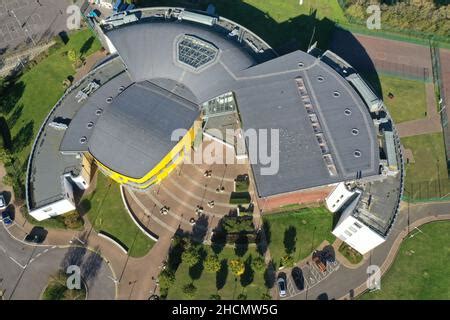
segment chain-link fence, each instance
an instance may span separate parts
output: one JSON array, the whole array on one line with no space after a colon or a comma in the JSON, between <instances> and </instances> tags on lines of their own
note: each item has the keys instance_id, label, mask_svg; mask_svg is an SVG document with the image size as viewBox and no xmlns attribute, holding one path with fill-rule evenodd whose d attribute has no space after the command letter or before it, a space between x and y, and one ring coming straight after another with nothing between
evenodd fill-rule
<instances>
[{"instance_id":1,"label":"chain-link fence","mask_svg":"<svg viewBox=\"0 0 450 320\"><path fill-rule=\"evenodd\" d=\"M410 183L406 181L405 186L404 193L402 199L406 201L413 202L438 201L446 201L450 200L450 181L447 177L443 179L437 179L433 180Z\"/></svg>"},{"instance_id":2,"label":"chain-link fence","mask_svg":"<svg viewBox=\"0 0 450 320\"><path fill-rule=\"evenodd\" d=\"M377 71L384 74L396 76L413 80L417 80L426 82L430 82L433 80L432 73L429 68L414 65L410 65L399 63L392 61L373 59L373 62L375 66Z\"/></svg>"}]
</instances>

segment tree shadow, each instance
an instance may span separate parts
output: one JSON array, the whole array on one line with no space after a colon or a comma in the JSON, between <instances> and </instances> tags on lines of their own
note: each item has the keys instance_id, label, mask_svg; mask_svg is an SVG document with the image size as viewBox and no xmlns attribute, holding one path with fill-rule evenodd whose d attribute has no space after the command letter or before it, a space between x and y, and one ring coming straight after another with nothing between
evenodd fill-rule
<instances>
[{"instance_id":1,"label":"tree shadow","mask_svg":"<svg viewBox=\"0 0 450 320\"><path fill-rule=\"evenodd\" d=\"M15 153L21 152L23 149L29 145L33 137L34 133L33 129L34 125L34 121L30 120L26 125L22 127L19 131L14 137L12 141L12 147Z\"/></svg>"},{"instance_id":2,"label":"tree shadow","mask_svg":"<svg viewBox=\"0 0 450 320\"><path fill-rule=\"evenodd\" d=\"M25 88L25 84L21 81L17 81L13 78L7 80L0 89L0 113L5 114L9 114L13 110L17 103L23 95Z\"/></svg>"},{"instance_id":3,"label":"tree shadow","mask_svg":"<svg viewBox=\"0 0 450 320\"><path fill-rule=\"evenodd\" d=\"M190 277L193 281L196 280L200 279L204 269L204 262L207 256L207 252L206 251L203 247L199 249L199 254L200 258L197 264L189 268L189 275Z\"/></svg>"},{"instance_id":4,"label":"tree shadow","mask_svg":"<svg viewBox=\"0 0 450 320\"><path fill-rule=\"evenodd\" d=\"M192 230L192 237L197 241L201 243L205 240L207 234L209 218L204 214L203 214L198 217Z\"/></svg>"},{"instance_id":5,"label":"tree shadow","mask_svg":"<svg viewBox=\"0 0 450 320\"><path fill-rule=\"evenodd\" d=\"M83 45L80 49L80 54L83 56L87 53L92 46L93 43L95 39L93 36L91 36L85 41Z\"/></svg>"},{"instance_id":6,"label":"tree shadow","mask_svg":"<svg viewBox=\"0 0 450 320\"><path fill-rule=\"evenodd\" d=\"M264 221L263 224L262 228L259 233L258 235L257 250L260 255L264 255L267 250L271 240L271 233L270 224L266 221ZM264 232L264 237L262 237L262 232Z\"/></svg>"},{"instance_id":7,"label":"tree shadow","mask_svg":"<svg viewBox=\"0 0 450 320\"><path fill-rule=\"evenodd\" d=\"M82 200L81 201L78 205L78 208L77 208L80 215L82 217L88 213L91 210L92 206L91 201L88 199L86 198Z\"/></svg>"},{"instance_id":8,"label":"tree shadow","mask_svg":"<svg viewBox=\"0 0 450 320\"><path fill-rule=\"evenodd\" d=\"M85 247L75 246L71 246L67 251L63 258L63 259L60 264L60 268L65 272L69 266L74 265L80 267L81 267L84 257L86 254L87 250Z\"/></svg>"},{"instance_id":9,"label":"tree shadow","mask_svg":"<svg viewBox=\"0 0 450 320\"><path fill-rule=\"evenodd\" d=\"M216 274L216 286L217 290L218 290L222 289L225 285L227 280L228 274L228 264L226 259L222 259L224 260L221 260L220 265L221 265L219 270Z\"/></svg>"},{"instance_id":10,"label":"tree shadow","mask_svg":"<svg viewBox=\"0 0 450 320\"><path fill-rule=\"evenodd\" d=\"M219 241L217 242L213 241L212 245L211 243L211 248L214 253L217 254L221 253L223 249L224 247L225 249L225 241Z\"/></svg>"},{"instance_id":11,"label":"tree shadow","mask_svg":"<svg viewBox=\"0 0 450 320\"><path fill-rule=\"evenodd\" d=\"M24 108L22 103L12 110L12 113L8 116L7 123L9 128L11 128L15 125L22 114L23 108Z\"/></svg>"},{"instance_id":12,"label":"tree shadow","mask_svg":"<svg viewBox=\"0 0 450 320\"><path fill-rule=\"evenodd\" d=\"M0 116L0 131L1 137L3 140L3 147L6 149L11 150L12 146L11 135L9 127L6 119L2 116Z\"/></svg>"},{"instance_id":13,"label":"tree shadow","mask_svg":"<svg viewBox=\"0 0 450 320\"><path fill-rule=\"evenodd\" d=\"M97 248L95 248L95 252L91 252L84 261L81 269L84 280L91 283L96 279L101 268L102 267L103 259L100 254L100 250Z\"/></svg>"},{"instance_id":14,"label":"tree shadow","mask_svg":"<svg viewBox=\"0 0 450 320\"><path fill-rule=\"evenodd\" d=\"M58 33L58 35L61 40L64 44L65 46L69 41L69 37L66 31L62 31Z\"/></svg>"},{"instance_id":15,"label":"tree shadow","mask_svg":"<svg viewBox=\"0 0 450 320\"><path fill-rule=\"evenodd\" d=\"M275 283L276 275L275 266L272 260L268 265L264 273L264 278L265 286L269 289L273 288L273 287Z\"/></svg>"},{"instance_id":16,"label":"tree shadow","mask_svg":"<svg viewBox=\"0 0 450 320\"><path fill-rule=\"evenodd\" d=\"M247 236L243 233L241 233L237 236L239 237L236 239L234 251L237 256L242 257L247 253L249 245L249 241Z\"/></svg>"},{"instance_id":17,"label":"tree shadow","mask_svg":"<svg viewBox=\"0 0 450 320\"><path fill-rule=\"evenodd\" d=\"M176 235L170 248L169 251L167 265L168 263L168 268L174 272L177 270L182 261L181 257L184 250L185 242L183 238Z\"/></svg>"},{"instance_id":18,"label":"tree shadow","mask_svg":"<svg viewBox=\"0 0 450 320\"><path fill-rule=\"evenodd\" d=\"M344 29L336 28L333 33L330 43L330 50L338 55L350 64L351 64L353 68L359 72L361 76L365 79L372 88L377 96L381 98L383 95L382 89L379 77L374 64L372 60L364 47L356 37L350 32Z\"/></svg>"},{"instance_id":19,"label":"tree shadow","mask_svg":"<svg viewBox=\"0 0 450 320\"><path fill-rule=\"evenodd\" d=\"M276 21L268 12L264 12L257 8L241 0L200 0L196 1L170 0L142 0L140 6L178 6L205 11L210 3L216 7L217 14L230 19L238 23L247 28L259 36L272 46L280 55L288 53L299 49L306 50L310 44L318 41L319 48L326 48L334 26L334 22L326 18L321 19L317 18L316 11L311 11L307 14L300 15L281 22Z\"/></svg>"},{"instance_id":20,"label":"tree shadow","mask_svg":"<svg viewBox=\"0 0 450 320\"><path fill-rule=\"evenodd\" d=\"M297 231L295 227L291 226L287 227L284 234L284 244L286 253L289 255L295 252L296 246L296 241Z\"/></svg>"},{"instance_id":21,"label":"tree shadow","mask_svg":"<svg viewBox=\"0 0 450 320\"><path fill-rule=\"evenodd\" d=\"M245 260L244 264L245 266L245 270L243 274L241 275L240 280L242 287L245 287L249 285L253 282L254 278L254 273L255 273L252 267L252 257L251 255Z\"/></svg>"}]
</instances>

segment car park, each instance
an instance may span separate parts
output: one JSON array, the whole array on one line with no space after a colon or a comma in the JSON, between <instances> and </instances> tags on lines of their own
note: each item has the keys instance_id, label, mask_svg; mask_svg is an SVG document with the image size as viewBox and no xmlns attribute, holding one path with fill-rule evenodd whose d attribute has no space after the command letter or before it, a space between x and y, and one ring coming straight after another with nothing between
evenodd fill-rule
<instances>
[{"instance_id":1,"label":"car park","mask_svg":"<svg viewBox=\"0 0 450 320\"><path fill-rule=\"evenodd\" d=\"M294 267L291 272L291 275L296 286L298 290L303 290L305 286L304 283L305 283L303 274L302 270L298 267Z\"/></svg>"},{"instance_id":2,"label":"car park","mask_svg":"<svg viewBox=\"0 0 450 320\"><path fill-rule=\"evenodd\" d=\"M25 238L24 241L29 243L40 244L44 241L46 237L48 232L44 228L40 227L33 227L33 228L30 232Z\"/></svg>"},{"instance_id":3,"label":"car park","mask_svg":"<svg viewBox=\"0 0 450 320\"><path fill-rule=\"evenodd\" d=\"M286 295L286 277L284 273L280 273L277 280L279 295L281 297L285 297Z\"/></svg>"},{"instance_id":4,"label":"car park","mask_svg":"<svg viewBox=\"0 0 450 320\"><path fill-rule=\"evenodd\" d=\"M4 194L0 194L0 210L2 210L6 208L7 204L5 199L3 195Z\"/></svg>"},{"instance_id":5,"label":"car park","mask_svg":"<svg viewBox=\"0 0 450 320\"><path fill-rule=\"evenodd\" d=\"M7 211L3 211L2 214L2 220L5 226L6 225L11 225L13 223L13 219L12 221L11 217Z\"/></svg>"}]
</instances>

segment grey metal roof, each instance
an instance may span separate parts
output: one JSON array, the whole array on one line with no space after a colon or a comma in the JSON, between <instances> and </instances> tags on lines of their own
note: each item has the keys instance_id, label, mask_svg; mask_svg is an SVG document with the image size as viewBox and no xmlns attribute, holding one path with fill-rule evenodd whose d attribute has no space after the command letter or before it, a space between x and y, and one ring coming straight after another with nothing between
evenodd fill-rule
<instances>
[{"instance_id":1,"label":"grey metal roof","mask_svg":"<svg viewBox=\"0 0 450 320\"><path fill-rule=\"evenodd\" d=\"M242 73L241 87L235 93L244 128L267 129L280 129L280 168L278 174L274 176L260 175L261 164L252 165L259 194L265 196L333 183L339 181L356 178L357 173L360 172L361 177L376 175L378 171L379 159L375 128L365 105L353 88L333 70L327 65L300 51L298 51L249 69ZM338 176L331 177L322 158L322 154L303 103L294 80L298 77L303 78L315 112L318 117L329 148L337 166ZM361 157L357 158L353 155L355 150L361 151ZM345 115L345 109L351 109L351 116ZM351 134L354 128L358 128L358 135ZM335 91L339 92L339 98L333 95ZM319 76L323 78L322 82L317 81ZM299 61L304 67L299 68Z\"/></svg>"},{"instance_id":2,"label":"grey metal roof","mask_svg":"<svg viewBox=\"0 0 450 320\"><path fill-rule=\"evenodd\" d=\"M399 173L396 177L390 176L381 181L376 181L366 184L364 190L361 200L353 214L353 216L383 236L385 236L389 231L398 210L400 199L400 182L401 176Z\"/></svg>"},{"instance_id":3,"label":"grey metal roof","mask_svg":"<svg viewBox=\"0 0 450 320\"><path fill-rule=\"evenodd\" d=\"M96 124L101 117L95 113L101 109L103 114L112 105L105 100L110 97L116 97L119 93L119 88L121 87L126 88L133 83L128 74L128 73L122 70L119 74L111 75L101 84L101 87L91 94L72 120L61 143L60 150L63 152L83 152L89 150L89 143L91 136L95 130ZM81 144L80 142L81 137L86 137L88 143ZM87 123L92 123L93 127L89 128ZM72 98L73 99L72 103L78 103Z\"/></svg>"},{"instance_id":4,"label":"grey metal roof","mask_svg":"<svg viewBox=\"0 0 450 320\"><path fill-rule=\"evenodd\" d=\"M61 199L63 195L64 191L61 181L61 176L72 171L75 173L81 169L81 158L73 154L62 154L60 151L61 142L69 130L73 130L76 126L75 119L80 117L80 113L86 103L77 103L75 96L80 88L81 89L94 79L103 83L109 80L114 75L123 71L124 67L122 62L118 59L116 59L107 64L99 70L93 72L86 78L82 80L79 86L68 92L66 96L62 97L56 106L49 115L47 120L44 122L36 140L30 160L30 166L28 170L28 200L28 204L31 210L41 207ZM49 123L58 118L71 122L68 131L56 130L48 126ZM82 121L84 129L86 121Z\"/></svg>"},{"instance_id":5,"label":"grey metal roof","mask_svg":"<svg viewBox=\"0 0 450 320\"><path fill-rule=\"evenodd\" d=\"M304 52L298 51L258 64L253 54L233 38L229 38L215 27L181 22L154 22L150 21L117 28L107 33L127 68L126 72L109 76L110 81L101 81L102 87L92 94L73 118L60 147L61 151L89 151L101 162L113 170L132 177L139 178L149 171L175 144L170 138L172 131L178 128L188 129L199 114L197 106L225 92L234 92L244 129L279 129L279 172L274 175L261 175L261 168L266 167L259 162L252 165L258 191L261 197L334 183L339 181L378 174L379 161L375 130L366 106L352 86L335 71L323 62ZM213 44L219 51L215 61L196 71L176 60L176 43L184 35L193 35ZM338 173L334 177L330 175L296 83L297 78L302 78ZM89 120L95 123L92 129L87 129L86 124ZM88 142L83 145L78 141L84 135ZM100 107L104 111L99 117L95 112ZM121 85L126 88L121 94L117 90ZM354 157L355 149L360 152L361 157ZM112 103L105 102L107 97L113 97ZM345 115L346 108L351 110L351 116ZM351 133L354 128L359 129L356 136ZM324 81L318 81L319 75Z\"/></svg>"},{"instance_id":6,"label":"grey metal roof","mask_svg":"<svg viewBox=\"0 0 450 320\"><path fill-rule=\"evenodd\" d=\"M145 81L133 84L114 99L110 107L106 109L99 119L89 142L89 152L98 160L112 170L133 178L141 178L160 162L165 155L177 144L178 140L171 141L172 132L177 129L189 129L199 115L199 108L193 103L149 82Z\"/></svg>"},{"instance_id":7,"label":"grey metal roof","mask_svg":"<svg viewBox=\"0 0 450 320\"><path fill-rule=\"evenodd\" d=\"M296 190L334 183L340 181L378 174L379 157L375 129L366 106L360 97L349 83L325 63L302 51L298 51L258 64L252 55L236 41L208 27L193 24L176 22L149 22L122 27L106 33L123 59L133 80L138 81L156 78L166 78L182 83L190 89L196 98L193 102L200 104L221 94L232 91L235 95L244 129L280 129L280 141L279 172L275 175L261 175L261 168L266 167L259 162L252 165L259 195L263 197ZM198 72L179 63L176 58L176 44L183 35L192 35L211 43L219 49L219 54L215 62ZM323 159L323 155L296 85L295 79L300 77L303 79L332 157L336 166L337 175L331 176ZM352 110L350 117L344 113L346 109ZM319 82L317 78L321 76L324 80ZM355 151L361 156L355 158ZM355 128L357 134L351 134Z\"/></svg>"}]
</instances>

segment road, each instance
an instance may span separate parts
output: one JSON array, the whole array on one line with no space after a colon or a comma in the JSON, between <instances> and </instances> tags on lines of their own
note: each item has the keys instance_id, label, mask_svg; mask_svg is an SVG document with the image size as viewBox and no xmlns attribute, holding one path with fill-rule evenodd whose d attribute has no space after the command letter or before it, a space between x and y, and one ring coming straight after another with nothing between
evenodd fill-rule
<instances>
[{"instance_id":1,"label":"road","mask_svg":"<svg viewBox=\"0 0 450 320\"><path fill-rule=\"evenodd\" d=\"M354 289L359 287L365 283L368 277L366 270L371 265L376 265L381 267L387 258L393 258L390 254L391 249L396 239L401 232L408 229L408 220L410 225L419 220L429 218L435 219L440 217L444 218L448 218L450 213L450 203L435 203L415 204L410 206L408 215L408 208L404 207L400 212L390 234L385 242L381 245L373 250L368 260L357 269L350 269L342 265L328 276L328 277L311 288L300 291L295 290L287 299L296 300L315 299L340 299L344 297L350 299L355 296Z\"/></svg>"},{"instance_id":2,"label":"road","mask_svg":"<svg viewBox=\"0 0 450 320\"><path fill-rule=\"evenodd\" d=\"M98 300L102 299L111 300L116 298L116 285L114 281L115 276L109 265L100 255L93 251L73 245L61 246L37 245L30 245L12 237L8 231L8 228L20 228L17 225L5 226L0 221L0 289L3 293L3 299L24 300L38 300L50 277L56 274L63 264L72 264L80 266L82 279L87 282L88 288L88 299Z\"/></svg>"}]
</instances>

